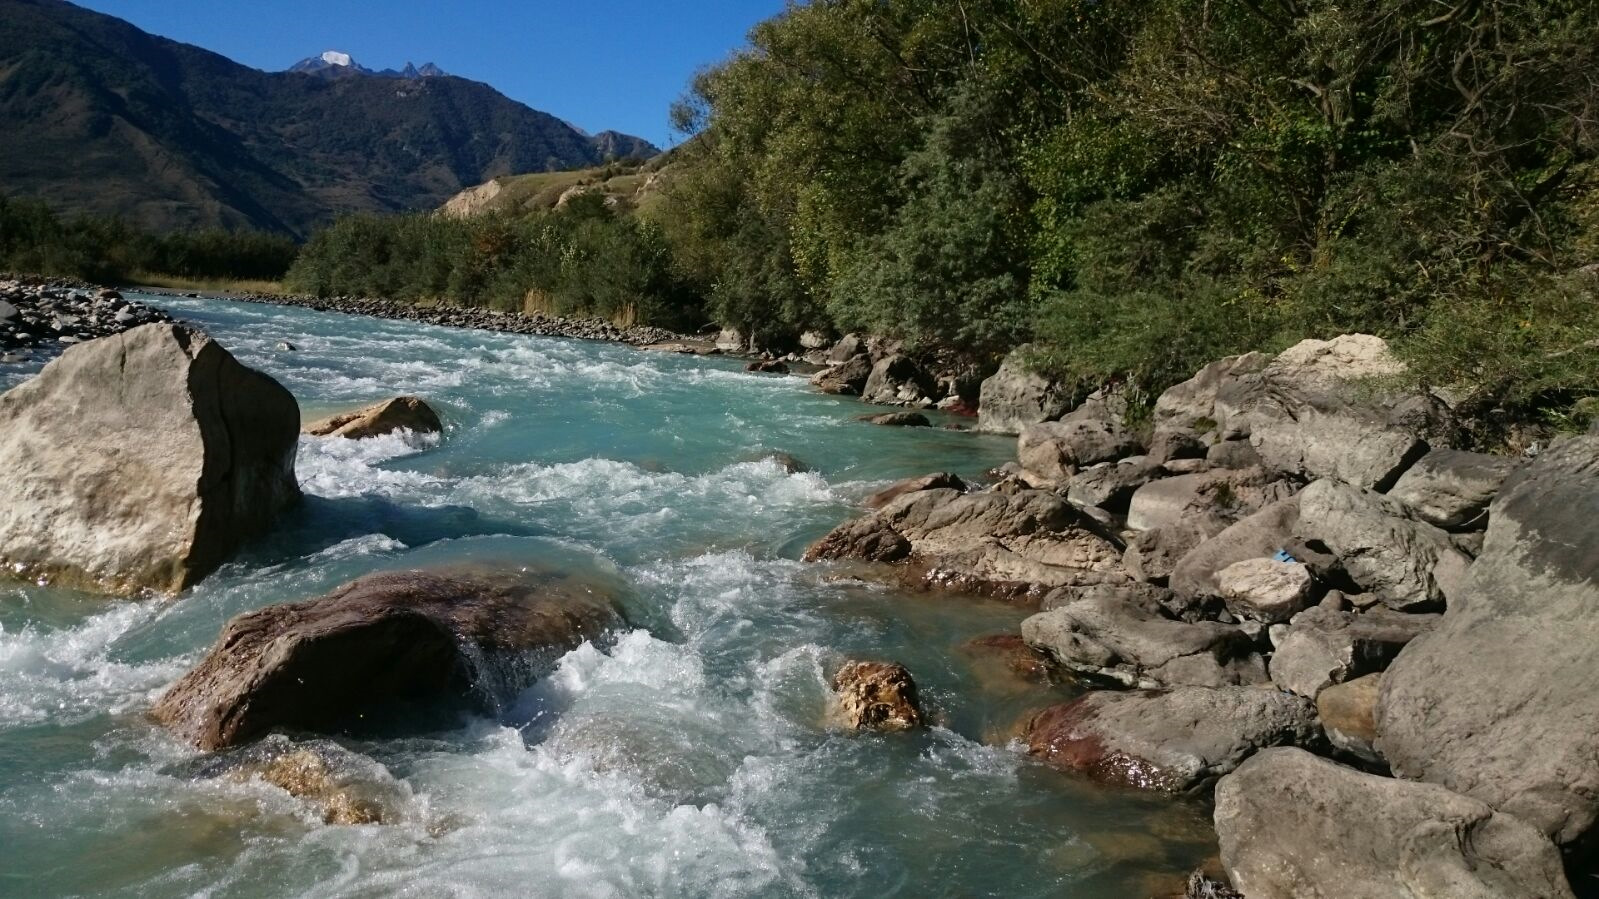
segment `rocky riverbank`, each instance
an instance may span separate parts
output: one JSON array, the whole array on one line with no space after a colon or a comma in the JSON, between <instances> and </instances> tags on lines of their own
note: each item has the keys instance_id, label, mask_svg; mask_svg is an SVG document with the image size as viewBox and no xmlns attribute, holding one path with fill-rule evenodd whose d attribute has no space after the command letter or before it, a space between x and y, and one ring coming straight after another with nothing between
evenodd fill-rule
<instances>
[{"instance_id":1,"label":"rocky riverbank","mask_svg":"<svg viewBox=\"0 0 1599 899\"><path fill-rule=\"evenodd\" d=\"M989 430L1019 430L1017 462L981 491L938 476L912 480L814 545L807 558L882 565L924 588L954 587L1038 603L1021 636L1085 694L1021 722L1031 753L1073 775L1172 795L1217 796L1215 819L1226 874L1249 899L1364 896L1572 897L1564 865L1590 879L1599 817L1599 764L1592 752L1599 702L1599 436L1563 437L1534 457L1491 456L1449 448L1463 426L1444 398L1402 385L1403 366L1377 337L1353 335L1300 344L1275 357L1255 354L1219 361L1159 397L1150 434L1133 429L1113 392L1074 406L1044 381L1010 365L984 387L982 418Z\"/></svg>"},{"instance_id":2,"label":"rocky riverbank","mask_svg":"<svg viewBox=\"0 0 1599 899\"><path fill-rule=\"evenodd\" d=\"M276 295L233 293L224 296L235 301L305 308L320 311L416 322L447 327L483 330L524 335L616 342L640 347L686 340L683 336L666 329L645 326L621 327L601 319L577 319L554 317L536 313L498 312L481 308L452 306L424 306L381 299L342 297L323 298L301 295ZM201 294L148 289L149 293L195 298Z\"/></svg>"},{"instance_id":3,"label":"rocky riverbank","mask_svg":"<svg viewBox=\"0 0 1599 899\"><path fill-rule=\"evenodd\" d=\"M40 355L51 355L68 346L124 332L145 324L171 321L170 317L160 310L124 299L117 291L89 286L78 282L35 279L0 279L0 364L22 363Z\"/></svg>"}]
</instances>

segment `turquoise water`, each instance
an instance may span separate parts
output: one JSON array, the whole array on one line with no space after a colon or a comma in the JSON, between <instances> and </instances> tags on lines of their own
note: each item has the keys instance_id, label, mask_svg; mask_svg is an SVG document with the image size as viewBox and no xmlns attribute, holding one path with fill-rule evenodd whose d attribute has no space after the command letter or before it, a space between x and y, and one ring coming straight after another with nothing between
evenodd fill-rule
<instances>
[{"instance_id":1,"label":"turquoise water","mask_svg":"<svg viewBox=\"0 0 1599 899\"><path fill-rule=\"evenodd\" d=\"M442 329L268 306L155 299L294 391L308 416L407 392L427 397L448 423L440 439L304 440L297 467L307 500L276 534L178 601L121 602L26 586L0 585L0 895L261 896L1148 896L1212 851L1202 809L1087 784L1032 763L1011 742L1017 720L1066 694L1013 677L1003 661L967 648L973 637L1015 631L1026 612L994 601L894 592L795 561L805 545L855 510L861 498L892 479L946 468L972 477L1013 455L1012 441L944 431L901 431L854 423L860 404L813 394L802 379L744 374L736 361L655 355L607 345ZM632 628L609 647L574 650L544 682L504 699L496 716L469 715L415 736L339 740L381 766L377 775L401 806L396 824L326 826L312 807L262 783L196 776L197 754L144 719L152 700L202 655L229 616L272 603L309 598L371 571L462 563L576 569L619 593ZM922 733L884 737L846 734L829 727L827 676L846 657L899 659L912 669L938 725ZM813 470L792 475L762 456L790 452ZM15 385L31 371L0 371L0 388Z\"/></svg>"}]
</instances>

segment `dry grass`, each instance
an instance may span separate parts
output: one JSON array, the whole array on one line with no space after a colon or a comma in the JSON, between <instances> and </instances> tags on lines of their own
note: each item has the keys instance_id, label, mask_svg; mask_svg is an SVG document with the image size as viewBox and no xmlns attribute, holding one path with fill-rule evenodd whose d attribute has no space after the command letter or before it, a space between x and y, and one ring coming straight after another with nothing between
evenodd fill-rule
<instances>
[{"instance_id":1,"label":"dry grass","mask_svg":"<svg viewBox=\"0 0 1599 899\"><path fill-rule=\"evenodd\" d=\"M172 290L214 293L257 294L281 295L286 293L283 284L277 281L214 279L191 279L146 272L138 272L130 280L134 285Z\"/></svg>"}]
</instances>

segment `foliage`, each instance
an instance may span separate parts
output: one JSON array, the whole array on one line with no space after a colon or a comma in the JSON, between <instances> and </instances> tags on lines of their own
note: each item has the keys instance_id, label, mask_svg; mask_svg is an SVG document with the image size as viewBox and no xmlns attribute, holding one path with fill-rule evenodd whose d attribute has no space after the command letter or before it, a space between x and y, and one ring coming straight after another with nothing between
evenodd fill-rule
<instances>
[{"instance_id":1,"label":"foliage","mask_svg":"<svg viewBox=\"0 0 1599 899\"><path fill-rule=\"evenodd\" d=\"M284 236L259 232L212 230L158 234L146 232L117 219L85 217L62 219L41 202L0 198L0 270L82 278L109 284L136 280L142 274L159 274L191 279L222 280L276 280L284 275L298 252L296 245Z\"/></svg>"}]
</instances>

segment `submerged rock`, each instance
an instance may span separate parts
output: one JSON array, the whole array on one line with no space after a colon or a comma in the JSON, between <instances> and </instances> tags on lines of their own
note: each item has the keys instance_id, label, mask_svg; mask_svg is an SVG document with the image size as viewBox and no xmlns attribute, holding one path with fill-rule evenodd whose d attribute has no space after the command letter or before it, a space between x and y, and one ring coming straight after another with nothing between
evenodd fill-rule
<instances>
[{"instance_id":1,"label":"submerged rock","mask_svg":"<svg viewBox=\"0 0 1599 899\"><path fill-rule=\"evenodd\" d=\"M856 420L875 425L888 427L925 428L931 427L931 422L924 414L917 412L898 412L864 416L860 417Z\"/></svg>"},{"instance_id":2,"label":"submerged rock","mask_svg":"<svg viewBox=\"0 0 1599 899\"><path fill-rule=\"evenodd\" d=\"M1248 899L1332 899L1406 897L1449 899L1569 899L1572 895L1554 845L1530 824L1436 785L1402 781L1361 773L1292 747L1264 750L1217 784L1215 818L1223 863L1233 883Z\"/></svg>"},{"instance_id":3,"label":"submerged rock","mask_svg":"<svg viewBox=\"0 0 1599 899\"><path fill-rule=\"evenodd\" d=\"M362 439L384 435L404 430L420 434L442 433L443 426L436 412L421 399L413 396L403 396L381 402L353 412L342 413L307 424L303 430L308 435L322 437L340 437L350 439Z\"/></svg>"},{"instance_id":4,"label":"submerged rock","mask_svg":"<svg viewBox=\"0 0 1599 899\"><path fill-rule=\"evenodd\" d=\"M1594 749L1599 727L1599 472L1599 437L1578 437L1556 444L1508 482L1492 504L1485 544L1462 595L1453 598L1438 628L1408 645L1385 675L1379 709L1379 748L1399 776L1438 783L1517 816L1565 844L1599 836L1599 758Z\"/></svg>"},{"instance_id":5,"label":"submerged rock","mask_svg":"<svg viewBox=\"0 0 1599 899\"><path fill-rule=\"evenodd\" d=\"M1243 761L1263 747L1308 744L1318 736L1314 708L1303 699L1266 688L1244 687L1189 687L1162 693L1134 692L1094 692L1036 715L1028 727L1029 752L1058 767L1083 773L1102 781L1166 793L1186 793L1236 769Z\"/></svg>"},{"instance_id":6,"label":"submerged rock","mask_svg":"<svg viewBox=\"0 0 1599 899\"><path fill-rule=\"evenodd\" d=\"M232 618L207 656L163 695L154 708L154 716L196 747L211 750L243 743L278 727L316 731L340 728L364 711L390 701L452 696L466 699L483 673L478 665L484 656L517 655L544 664L621 623L614 601L579 582L559 576L410 571L379 574L361 578L319 599L264 608Z\"/></svg>"},{"instance_id":7,"label":"submerged rock","mask_svg":"<svg viewBox=\"0 0 1599 899\"><path fill-rule=\"evenodd\" d=\"M410 797L408 791L379 763L325 740L296 742L277 734L251 746L208 758L199 765L199 777L261 782L272 785L314 808L326 824L347 826L398 823L405 817Z\"/></svg>"},{"instance_id":8,"label":"submerged rock","mask_svg":"<svg viewBox=\"0 0 1599 899\"><path fill-rule=\"evenodd\" d=\"M122 595L148 590L176 594L218 568L244 540L265 532L278 514L300 496L294 472L299 416L296 400L273 379L242 364L201 332L177 324L150 325L72 348L34 378L0 397L0 563L14 573L60 585Z\"/></svg>"},{"instance_id":9,"label":"submerged rock","mask_svg":"<svg viewBox=\"0 0 1599 899\"><path fill-rule=\"evenodd\" d=\"M832 686L838 697L839 709L847 726L859 730L901 731L920 727L923 718L918 699L916 686L908 670L898 663L852 661L845 664L834 677Z\"/></svg>"}]
</instances>

